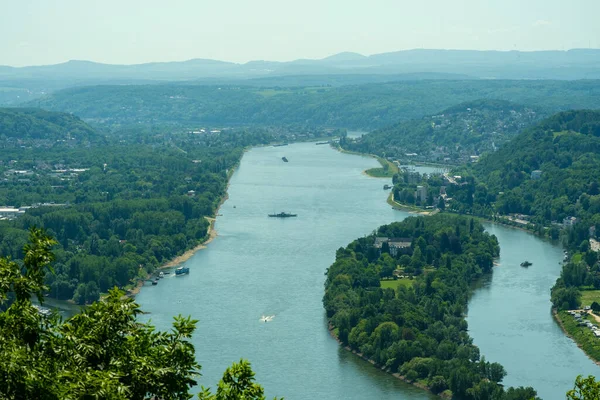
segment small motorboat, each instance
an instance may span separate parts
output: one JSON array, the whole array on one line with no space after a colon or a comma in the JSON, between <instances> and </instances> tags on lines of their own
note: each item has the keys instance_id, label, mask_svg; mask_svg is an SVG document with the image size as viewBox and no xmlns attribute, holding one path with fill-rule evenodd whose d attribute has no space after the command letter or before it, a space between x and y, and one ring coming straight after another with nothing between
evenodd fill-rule
<instances>
[{"instance_id":1,"label":"small motorboat","mask_svg":"<svg viewBox=\"0 0 600 400\"><path fill-rule=\"evenodd\" d=\"M158 283L158 278L152 281L152 285L157 285Z\"/></svg>"},{"instance_id":2,"label":"small motorboat","mask_svg":"<svg viewBox=\"0 0 600 400\"><path fill-rule=\"evenodd\" d=\"M532 265L532 263L526 260L526 261L523 262L519 265L522 267L528 267Z\"/></svg>"}]
</instances>

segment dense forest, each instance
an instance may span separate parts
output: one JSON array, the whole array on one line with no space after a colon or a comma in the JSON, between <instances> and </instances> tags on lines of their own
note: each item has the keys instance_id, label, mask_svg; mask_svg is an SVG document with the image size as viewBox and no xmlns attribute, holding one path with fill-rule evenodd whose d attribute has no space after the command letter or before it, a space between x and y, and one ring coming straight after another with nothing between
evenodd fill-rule
<instances>
[{"instance_id":1,"label":"dense forest","mask_svg":"<svg viewBox=\"0 0 600 400\"><path fill-rule=\"evenodd\" d=\"M179 125L208 124L221 126L240 125L296 125L316 127L360 128L367 129L389 126L401 120L421 118L462 102L484 99L510 100L523 105L534 104L542 111L549 113L567 109L600 107L600 81L586 81L566 82L562 81L448 80L423 80L331 87L255 87L232 85L210 86L183 84L100 86L72 88L57 92L34 101L29 105L52 110L74 113L85 120L106 125L169 124Z\"/></svg>"},{"instance_id":2,"label":"dense forest","mask_svg":"<svg viewBox=\"0 0 600 400\"><path fill-rule=\"evenodd\" d=\"M567 111L553 116L526 130L497 151L484 154L479 161L456 169L454 180L438 176L412 177L407 172L394 178L396 194L406 189L409 193L418 185L426 186L429 194L437 196L444 192L451 199L445 207L460 213L470 213L487 217L516 215L540 229L544 226L562 227L566 220L569 226L576 221L586 221L585 233L591 225L598 223L597 216L600 210L600 155L600 111ZM575 228L579 242L583 239L583 230ZM438 205L438 201L430 204Z\"/></svg>"},{"instance_id":3,"label":"dense forest","mask_svg":"<svg viewBox=\"0 0 600 400\"><path fill-rule=\"evenodd\" d=\"M456 105L438 113L415 120L403 121L389 127L383 128L353 140L347 140L342 143L344 149L408 161L422 161L451 163L468 162L471 156L478 156L483 153L493 151L513 138L526 127L532 125L543 117L544 113L528 107L501 100L477 100Z\"/></svg>"},{"instance_id":4,"label":"dense forest","mask_svg":"<svg viewBox=\"0 0 600 400\"><path fill-rule=\"evenodd\" d=\"M213 132L175 132L171 129L156 127L140 127L114 132L106 138L76 118L61 114L53 125L40 123L27 131L47 135L69 133L79 126L101 139L76 148L62 145L45 146L43 141L33 140L41 146L5 146L0 158L0 207L12 207L13 217L0 221L0 253L21 261L24 256L21 250L27 239L27 230L33 226L45 228L57 240L55 273L47 276L49 295L59 299L72 299L81 304L91 302L114 286L125 288L137 279L142 279L163 263L200 243L207 235L209 220L224 195L229 175L239 161L246 146L291 139L289 132L264 129L244 129ZM47 115L42 110L14 113L15 125L27 125L30 115ZM308 131L305 135L322 133Z\"/></svg>"},{"instance_id":5,"label":"dense forest","mask_svg":"<svg viewBox=\"0 0 600 400\"><path fill-rule=\"evenodd\" d=\"M0 108L0 142L5 146L11 143L20 145L29 144L31 140L46 141L49 143L64 142L71 146L80 145L101 140L103 139L97 132L82 121L77 117L69 114L58 112L51 112L34 108Z\"/></svg>"},{"instance_id":6,"label":"dense forest","mask_svg":"<svg viewBox=\"0 0 600 400\"><path fill-rule=\"evenodd\" d=\"M554 115L519 136L497 152L489 154L473 167L473 174L478 181L484 184L488 192L496 196L495 209L502 214L520 213L531 216L533 222L543 224L554 222L562 223L566 217L576 217L582 220L594 219L594 215L600 211L599 183L600 179L600 111L570 111Z\"/></svg>"},{"instance_id":7,"label":"dense forest","mask_svg":"<svg viewBox=\"0 0 600 400\"><path fill-rule=\"evenodd\" d=\"M399 373L409 381L423 384L435 393L450 392L457 399L530 399L536 396L532 388L505 388L500 384L506 373L500 364L486 361L468 335L465 317L471 283L477 278L492 271L493 259L499 255L498 239L486 233L481 225L472 219L445 214L429 217L410 217L403 221L380 227L375 234L357 240L337 251L335 263L328 269L324 304L332 329L341 342L393 373ZM393 245L400 242L407 243L403 246Z\"/></svg>"}]
</instances>

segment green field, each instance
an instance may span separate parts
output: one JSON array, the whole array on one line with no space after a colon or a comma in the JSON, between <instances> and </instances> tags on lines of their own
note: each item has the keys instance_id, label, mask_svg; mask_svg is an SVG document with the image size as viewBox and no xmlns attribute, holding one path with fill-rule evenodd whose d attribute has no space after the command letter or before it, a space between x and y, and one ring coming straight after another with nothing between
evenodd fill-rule
<instances>
[{"instance_id":1,"label":"green field","mask_svg":"<svg viewBox=\"0 0 600 400\"><path fill-rule=\"evenodd\" d=\"M587 306L591 305L591 303L595 301L599 303L600 303L600 290L584 290L582 291L581 292L581 302L582 306Z\"/></svg>"},{"instance_id":2,"label":"green field","mask_svg":"<svg viewBox=\"0 0 600 400\"><path fill-rule=\"evenodd\" d=\"M399 172L398 167L393 163L381 157L377 157L377 161L378 160L382 167L372 168L365 171L366 174L372 177L381 178L392 178L395 174Z\"/></svg>"},{"instance_id":3,"label":"green field","mask_svg":"<svg viewBox=\"0 0 600 400\"><path fill-rule=\"evenodd\" d=\"M408 279L399 279L395 280L381 280L380 283L382 288L391 288L397 291L398 287L402 286L408 288L412 287L414 280Z\"/></svg>"},{"instance_id":4,"label":"green field","mask_svg":"<svg viewBox=\"0 0 600 400\"><path fill-rule=\"evenodd\" d=\"M285 94L289 94L293 92L289 90L265 89L265 90L261 90L256 92L258 94L264 97L272 97L278 95Z\"/></svg>"}]
</instances>

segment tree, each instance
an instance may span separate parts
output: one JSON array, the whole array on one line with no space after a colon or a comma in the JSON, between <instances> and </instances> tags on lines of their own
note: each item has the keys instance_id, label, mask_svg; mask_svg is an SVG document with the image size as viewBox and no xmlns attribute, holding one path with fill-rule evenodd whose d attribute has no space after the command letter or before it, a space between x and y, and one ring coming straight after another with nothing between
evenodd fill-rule
<instances>
[{"instance_id":1,"label":"tree","mask_svg":"<svg viewBox=\"0 0 600 400\"><path fill-rule=\"evenodd\" d=\"M196 384L200 368L195 359L195 349L189 340L198 322L181 316L175 317L171 332L156 331L152 325L139 323L136 317L141 313L139 305L115 288L102 301L93 303L82 312L63 322L56 314L48 316L40 314L31 301L32 294L43 304L43 293L49 288L44 285L45 274L54 258L51 248L57 243L41 229L32 228L28 244L24 248L24 268L6 258L0 258L0 309L6 310L0 314L0 375L3 383L0 387L0 398L57 400L62 399L144 399L154 396L168 400L191 399L190 388ZM248 363L243 361L229 369L219 387L232 389L218 391L216 399L262 399L262 388L252 382L253 374ZM89 290L94 293L98 288L91 285ZM85 297L86 285L83 289Z\"/></svg>"},{"instance_id":2,"label":"tree","mask_svg":"<svg viewBox=\"0 0 600 400\"><path fill-rule=\"evenodd\" d=\"M199 400L232 400L236 399L251 400L265 400L263 388L258 384L254 382L254 373L250 367L250 363L242 359L239 363L234 363L231 367L227 368L222 378L217 387L217 392L213 395L209 389L203 387L198 396Z\"/></svg>"},{"instance_id":3,"label":"tree","mask_svg":"<svg viewBox=\"0 0 600 400\"><path fill-rule=\"evenodd\" d=\"M574 388L572 390L568 391L566 395L568 400L596 400L600 399L600 382L596 382L595 377L590 375L588 378L583 378L580 374L576 379Z\"/></svg>"}]
</instances>

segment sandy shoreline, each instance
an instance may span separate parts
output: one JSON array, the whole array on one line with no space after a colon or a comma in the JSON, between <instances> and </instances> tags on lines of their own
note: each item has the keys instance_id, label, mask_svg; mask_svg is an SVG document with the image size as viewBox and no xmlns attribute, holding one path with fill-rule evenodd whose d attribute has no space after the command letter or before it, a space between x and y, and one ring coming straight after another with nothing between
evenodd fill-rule
<instances>
[{"instance_id":1,"label":"sandy shoreline","mask_svg":"<svg viewBox=\"0 0 600 400\"><path fill-rule=\"evenodd\" d=\"M206 240L189 250L165 263L156 269L159 271L168 268L173 268L187 261L197 252L203 249L218 236L218 234L214 227L216 220L216 216L219 216L219 211L224 202L228 199L228 195L227 191L229 188L229 182L228 182L225 194L221 200L215 212L215 217L205 217L209 222ZM129 297L135 297L140 291L144 284L153 274L149 274L146 278L138 281L134 288L128 290L126 295Z\"/></svg>"}]
</instances>

